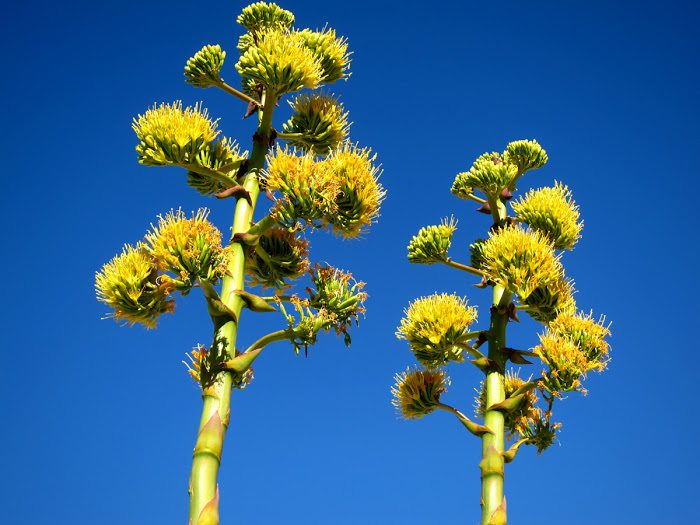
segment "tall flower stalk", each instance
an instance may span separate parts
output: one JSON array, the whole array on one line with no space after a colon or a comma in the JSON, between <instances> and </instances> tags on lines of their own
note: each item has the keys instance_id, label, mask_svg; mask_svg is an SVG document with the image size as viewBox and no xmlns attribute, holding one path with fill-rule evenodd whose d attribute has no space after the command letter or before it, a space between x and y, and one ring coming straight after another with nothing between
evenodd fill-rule
<instances>
[{"instance_id":1,"label":"tall flower stalk","mask_svg":"<svg viewBox=\"0 0 700 525\"><path fill-rule=\"evenodd\" d=\"M218 524L218 476L225 435L231 423L231 390L245 388L253 378L252 363L268 343L289 340L296 352L315 344L319 333L334 331L350 345L349 327L364 312L362 284L340 269L310 263L304 230L319 227L345 238L358 238L376 219L384 195L374 154L349 143L347 113L335 97L316 89L348 77L349 58L347 42L328 29L318 31L294 29L294 15L273 3L258 2L245 8L237 20L247 31L238 41L239 58L235 67L241 77L240 90L228 85L219 75L227 53L217 45L205 45L185 66L186 81L197 88L217 87L244 102L244 116L258 118L251 153L243 152L235 141L222 136L206 111L198 105L184 108L180 102L155 106L133 120L140 164L155 166L177 166L186 169L187 183L202 195L234 203L232 236L224 247L221 232L208 221L208 211L202 208L190 217L180 210L168 212L135 247L129 245L95 276L98 298L112 308L111 318L153 328L161 315L175 311L175 296L200 288L212 321L214 336L210 348L198 345L189 357L189 373L202 387L203 408L195 445L189 487L190 502L189 523L193 525ZM236 348L244 308L256 313L282 313L282 325L267 334L257 334L245 350ZM275 109L282 97L301 91L290 103L294 114L279 132L272 126ZM306 298L291 293L294 283L306 275L311 282ZM255 210L262 193L274 202L256 222ZM246 290L246 283L272 291L263 297ZM280 139L288 143L284 148L275 146Z\"/></svg>"},{"instance_id":2,"label":"tall flower stalk","mask_svg":"<svg viewBox=\"0 0 700 525\"><path fill-rule=\"evenodd\" d=\"M469 171L457 175L451 191L457 197L479 203L477 211L489 215L492 221L487 239L477 239L470 247L470 264L454 261L448 254L456 224L454 219L421 229L408 246L408 261L415 264L443 264L481 279L474 286L490 289L492 298L488 326L476 330L477 310L457 295L438 294L418 299L409 305L397 333L398 338L407 340L419 366L397 375L393 402L402 418L418 419L438 409L454 414L468 431L482 440L481 469L481 525L506 524L507 512L504 491L504 465L513 461L521 445L535 445L539 454L552 444L560 424L551 420L554 402L573 390L586 394L581 382L590 371L602 371L607 366L609 347L605 339L610 333L603 321L577 311L572 282L565 277L560 250L571 250L578 240L582 226L578 210L567 187L560 183L529 192L517 201L511 201L518 179L528 171L539 168L547 162L547 154L535 140L511 142L503 153L486 153L477 159ZM476 421L441 400L450 383L446 368L449 363L471 362L483 375L476 401ZM519 322L518 313L526 313L545 327L537 345L529 350L510 348L506 336L509 322ZM542 364L541 376L522 380L516 372L508 370L509 362L518 366L533 365L527 358L539 358ZM508 216L508 202L515 215Z\"/></svg>"}]
</instances>

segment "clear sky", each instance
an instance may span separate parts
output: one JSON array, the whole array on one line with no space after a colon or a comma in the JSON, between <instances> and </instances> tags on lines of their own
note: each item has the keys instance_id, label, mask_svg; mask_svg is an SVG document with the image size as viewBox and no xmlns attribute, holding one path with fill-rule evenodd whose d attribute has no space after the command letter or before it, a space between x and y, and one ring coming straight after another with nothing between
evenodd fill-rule
<instances>
[{"instance_id":1,"label":"clear sky","mask_svg":"<svg viewBox=\"0 0 700 525\"><path fill-rule=\"evenodd\" d=\"M529 446L506 469L506 493L511 524L688 523L697 518L697 394L695 368L698 234L693 206L698 190L698 5L694 2L410 2L302 2L277 2L296 15L296 27L322 28L326 23L348 38L353 54L350 80L330 86L350 112L352 140L377 152L387 196L379 221L363 241L345 242L323 233L311 234L311 257L347 269L368 285L367 312L348 349L331 334L298 358L285 342L267 348L255 364L255 380L244 392L235 391L220 476L222 524L476 524L479 519L479 464L481 444L445 411L414 421L398 421L390 400L394 374L415 363L407 345L393 335L410 300L436 292L455 292L480 306L481 327L488 322L489 293L472 287L474 278L447 268L409 265L405 246L419 229L452 215L459 221L450 256L466 262L469 242L486 234L489 219L449 193L454 177L485 151L502 151L510 140L537 139L549 153L548 165L522 178L521 190L562 181L572 190L585 222L582 241L562 259L576 285L578 306L612 322L612 359L608 371L588 377L589 396L573 394L555 408L554 420L563 422L560 441L540 456ZM131 120L156 102L204 103L225 133L249 149L254 122L242 119L243 104L214 88L201 91L184 83L183 66L204 44L219 44L229 53L221 77L237 86L235 43L243 30L234 20L247 2L126 1L120 2L17 2L5 7L2 22L4 125L0 127L2 221L7 242L0 263L5 280L1 316L5 341L0 443L4 455L0 485L4 523L129 525L186 523L187 483L201 407L200 393L181 362L196 343L210 344L211 327L201 295L193 292L153 331L118 326L94 295L94 274L127 243L139 240L159 213L211 206L211 219L226 233L232 220L232 201L206 200L186 185L184 170L139 166ZM442 400L470 414L480 372L465 364L451 366L452 387ZM242 347L283 324L280 315L247 313L239 342ZM513 347L532 348L537 344L538 325L525 321L508 329ZM277 126L288 116L282 100ZM537 374L535 365L520 375Z\"/></svg>"}]
</instances>

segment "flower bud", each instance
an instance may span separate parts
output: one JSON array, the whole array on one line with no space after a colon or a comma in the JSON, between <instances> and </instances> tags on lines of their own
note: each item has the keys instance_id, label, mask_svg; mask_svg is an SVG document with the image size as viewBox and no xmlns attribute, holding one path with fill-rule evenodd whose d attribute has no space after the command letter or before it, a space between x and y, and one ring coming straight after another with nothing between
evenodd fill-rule
<instances>
[{"instance_id":1,"label":"flower bud","mask_svg":"<svg viewBox=\"0 0 700 525\"><path fill-rule=\"evenodd\" d=\"M290 139L288 143L305 151L310 151L316 155L325 156L329 154L330 150L335 149L346 138L348 125L347 114L343 109L343 105L334 98L324 94L304 94L298 96L294 102L290 104L294 112L291 119L283 126L286 133L300 134L301 137Z\"/></svg>"},{"instance_id":2,"label":"flower bud","mask_svg":"<svg viewBox=\"0 0 700 525\"><path fill-rule=\"evenodd\" d=\"M219 73L224 61L226 54L219 45L206 45L191 58L188 61L185 67L185 72L186 82L196 87L207 88L222 82Z\"/></svg>"},{"instance_id":3,"label":"flower bud","mask_svg":"<svg viewBox=\"0 0 700 525\"><path fill-rule=\"evenodd\" d=\"M456 221L452 218L446 219L439 225L431 226L423 228L419 231L418 235L413 237L408 247L408 259L410 263L431 265L436 263L448 261L447 253L451 244L452 235L456 228Z\"/></svg>"},{"instance_id":4,"label":"flower bud","mask_svg":"<svg viewBox=\"0 0 700 525\"><path fill-rule=\"evenodd\" d=\"M401 416L406 419L418 419L434 411L440 404L440 396L447 391L447 386L450 385L450 380L442 369L426 370L421 370L417 368L413 370L409 368L406 372L395 376L396 383L392 391L394 398L392 402Z\"/></svg>"}]
</instances>

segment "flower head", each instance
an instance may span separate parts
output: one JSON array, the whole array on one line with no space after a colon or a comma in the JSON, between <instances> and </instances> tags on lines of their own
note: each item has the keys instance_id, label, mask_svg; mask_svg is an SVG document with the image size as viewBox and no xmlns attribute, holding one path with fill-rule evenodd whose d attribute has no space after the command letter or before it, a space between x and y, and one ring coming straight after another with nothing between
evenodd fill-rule
<instances>
[{"instance_id":1,"label":"flower head","mask_svg":"<svg viewBox=\"0 0 700 525\"><path fill-rule=\"evenodd\" d=\"M96 274L96 288L98 299L112 308L113 312L108 316L132 324L139 323L148 328L155 328L159 315L173 312L175 303L169 296L174 289L173 284L161 278L155 261L140 244L135 248L129 245L124 246L123 253L103 266L102 270Z\"/></svg>"},{"instance_id":2,"label":"flower head","mask_svg":"<svg viewBox=\"0 0 700 525\"><path fill-rule=\"evenodd\" d=\"M512 204L513 209L518 215L518 220L527 224L532 228L541 232L554 243L554 248L561 250L566 249L570 250L579 238L583 223L578 221L580 215L577 207L571 198L571 193L566 186L557 182L553 188L546 187L535 191L531 191L522 199Z\"/></svg>"},{"instance_id":3,"label":"flower head","mask_svg":"<svg viewBox=\"0 0 700 525\"><path fill-rule=\"evenodd\" d=\"M440 225L436 225L423 228L419 231L418 235L413 237L408 247L408 259L410 263L431 265L436 263L448 261L447 253L451 244L452 235L456 228L456 222L453 217L448 220L447 217Z\"/></svg>"},{"instance_id":4,"label":"flower head","mask_svg":"<svg viewBox=\"0 0 700 525\"><path fill-rule=\"evenodd\" d=\"M219 73L224 61L226 54L219 45L207 45L202 48L195 56L189 59L185 68L185 72L186 82L196 87L207 88L222 82Z\"/></svg>"},{"instance_id":5,"label":"flower head","mask_svg":"<svg viewBox=\"0 0 700 525\"><path fill-rule=\"evenodd\" d=\"M338 192L335 199L335 207L332 214L325 218L333 230L346 238L352 238L357 237L366 231L379 215L379 207L385 196L385 192L378 180L380 173L379 168L373 165L377 155L371 156L371 149L361 149L346 143L331 153L324 162L337 185Z\"/></svg>"},{"instance_id":6,"label":"flower head","mask_svg":"<svg viewBox=\"0 0 700 525\"><path fill-rule=\"evenodd\" d=\"M521 303L527 307L527 312L532 318L541 323L546 325L555 319L560 312L574 312L577 306L573 297L574 291L573 284L570 279L566 279L562 273L559 278L547 281L536 288L527 296L520 298Z\"/></svg>"},{"instance_id":7,"label":"flower head","mask_svg":"<svg viewBox=\"0 0 700 525\"><path fill-rule=\"evenodd\" d=\"M316 155L325 156L346 139L348 127L347 116L342 104L332 97L321 93L305 94L298 95L294 102L289 102L294 112L291 119L284 126L285 132L300 135L289 140L290 144L305 151L311 151Z\"/></svg>"},{"instance_id":8,"label":"flower head","mask_svg":"<svg viewBox=\"0 0 700 525\"><path fill-rule=\"evenodd\" d=\"M534 140L530 141L526 140L520 140L509 143L506 150L502 156L505 162L516 166L518 171L518 177L528 170L540 168L549 160L545 150Z\"/></svg>"},{"instance_id":9,"label":"flower head","mask_svg":"<svg viewBox=\"0 0 700 525\"><path fill-rule=\"evenodd\" d=\"M304 88L316 88L321 80L323 73L318 60L311 49L306 46L306 42L299 32L283 29L262 30L254 36L254 42L247 46L236 65L237 70L242 76L262 84L277 95L300 90Z\"/></svg>"},{"instance_id":10,"label":"flower head","mask_svg":"<svg viewBox=\"0 0 700 525\"><path fill-rule=\"evenodd\" d=\"M611 333L603 324L603 319L599 323L594 321L591 315L577 314L570 312L561 312L540 337L540 345L533 350L542 360L549 370L543 370L546 388L551 392L578 390L585 392L581 387L580 378L586 376L587 372L592 370L603 371L607 365L607 356L609 352L609 344L603 339Z\"/></svg>"},{"instance_id":11,"label":"flower head","mask_svg":"<svg viewBox=\"0 0 700 525\"><path fill-rule=\"evenodd\" d=\"M489 196L494 197L501 193L502 190L506 189L517 176L517 167L504 161L497 152L483 154L475 161L470 171L458 174L452 188L451 192L461 198L467 198L466 196L472 193L474 188Z\"/></svg>"},{"instance_id":12,"label":"flower head","mask_svg":"<svg viewBox=\"0 0 700 525\"><path fill-rule=\"evenodd\" d=\"M221 245L221 232L207 220L208 210L200 208L189 220L181 210L172 211L164 217L161 216L157 227L152 226L153 230L146 235L147 249L162 270L172 272L176 276L170 280L182 293L188 293L199 277L215 283L224 274L227 252Z\"/></svg>"},{"instance_id":13,"label":"flower head","mask_svg":"<svg viewBox=\"0 0 700 525\"><path fill-rule=\"evenodd\" d=\"M282 28L287 28L291 27L295 20L294 15L289 11L283 9L274 3L256 2L244 8L242 12L237 18L237 23L243 26L250 32L256 32L265 29L277 27Z\"/></svg>"},{"instance_id":14,"label":"flower head","mask_svg":"<svg viewBox=\"0 0 700 525\"><path fill-rule=\"evenodd\" d=\"M526 297L539 287L547 283L561 278L562 272L562 265L554 254L551 244L542 234L536 231L527 230L519 226L501 229L491 234L489 238L482 246L483 256L482 267L489 275L490 279L522 297Z\"/></svg>"},{"instance_id":15,"label":"flower head","mask_svg":"<svg viewBox=\"0 0 700 525\"><path fill-rule=\"evenodd\" d=\"M450 385L450 380L442 369L426 369L422 370L417 368L413 370L409 368L406 372L395 376L396 383L392 391L394 398L392 402L401 416L406 419L418 419L434 411L440 404L440 396L447 391L447 386Z\"/></svg>"},{"instance_id":16,"label":"flower head","mask_svg":"<svg viewBox=\"0 0 700 525\"><path fill-rule=\"evenodd\" d=\"M467 332L467 328L476 320L477 312L475 308L467 306L467 300L454 295L445 294L428 296L412 302L405 311L405 316L396 334L398 338L407 340L418 361L426 367L432 369L437 368L452 361L460 362L464 360L463 350L458 346L461 337Z\"/></svg>"},{"instance_id":17,"label":"flower head","mask_svg":"<svg viewBox=\"0 0 700 525\"><path fill-rule=\"evenodd\" d=\"M365 312L363 304L368 295L363 291L364 283L355 281L351 274L327 265L323 266L316 264L309 272L314 288L306 288L309 295L309 306L319 311L324 311L331 315L337 333L346 333L353 319L358 323L358 315Z\"/></svg>"},{"instance_id":18,"label":"flower head","mask_svg":"<svg viewBox=\"0 0 700 525\"><path fill-rule=\"evenodd\" d=\"M177 165L191 163L195 163L195 158L205 144L212 142L219 133L216 121L209 120L207 110L202 110L196 105L182 110L182 103L178 101L172 104L164 104L150 109L143 115L139 115L132 126L141 142L136 148L141 164L154 166Z\"/></svg>"},{"instance_id":19,"label":"flower head","mask_svg":"<svg viewBox=\"0 0 700 525\"><path fill-rule=\"evenodd\" d=\"M304 40L305 44L313 53L319 62L322 73L320 81L327 84L333 83L338 80L349 76L347 72L350 62L347 40L343 38L337 38L334 30L330 29L315 32L307 29L299 33L300 37Z\"/></svg>"}]
</instances>

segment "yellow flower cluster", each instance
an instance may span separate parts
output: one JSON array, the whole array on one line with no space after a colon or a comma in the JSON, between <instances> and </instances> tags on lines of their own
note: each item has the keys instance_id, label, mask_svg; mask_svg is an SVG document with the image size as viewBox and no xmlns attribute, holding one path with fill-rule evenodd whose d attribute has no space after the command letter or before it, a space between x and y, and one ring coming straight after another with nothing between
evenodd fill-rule
<instances>
[{"instance_id":1,"label":"yellow flower cluster","mask_svg":"<svg viewBox=\"0 0 700 525\"><path fill-rule=\"evenodd\" d=\"M550 370L544 370L546 388L551 392L578 390L585 392L581 387L581 377L585 377L588 372L592 370L603 371L607 365L607 356L610 348L604 338L610 334L609 329L594 321L591 316L566 312L560 314L550 325L549 329L540 337L540 345L533 350Z\"/></svg>"},{"instance_id":2,"label":"yellow flower cluster","mask_svg":"<svg viewBox=\"0 0 700 525\"><path fill-rule=\"evenodd\" d=\"M162 270L171 272L177 276L172 280L180 292L187 293L199 277L216 283L225 272L228 251L221 246L221 232L207 220L209 210L200 209L189 220L181 210L172 211L160 219L157 227L152 226L153 230L146 235L145 239L148 243L148 249Z\"/></svg>"},{"instance_id":3,"label":"yellow flower cluster","mask_svg":"<svg viewBox=\"0 0 700 525\"><path fill-rule=\"evenodd\" d=\"M399 339L404 339L408 341L412 351L419 362L428 368L433 369L453 361L461 363L464 359L463 350L455 345L460 343L460 337L466 333L468 327L477 319L477 312L475 308L467 306L467 300L452 294L436 294L418 299L409 305L405 312L405 316L396 334Z\"/></svg>"},{"instance_id":4,"label":"yellow flower cluster","mask_svg":"<svg viewBox=\"0 0 700 525\"><path fill-rule=\"evenodd\" d=\"M107 316L119 321L124 321L132 325L138 322L147 328L155 328L159 315L174 312L175 302L168 297L174 291L174 285L160 276L156 263L141 244L134 248L129 245L125 246L122 254L114 258L96 274L96 288L98 299L112 308L113 312Z\"/></svg>"},{"instance_id":5,"label":"yellow flower cluster","mask_svg":"<svg viewBox=\"0 0 700 525\"><path fill-rule=\"evenodd\" d=\"M518 214L518 220L527 224L532 228L541 232L554 243L554 248L561 250L566 249L571 250L579 238L583 223L578 221L580 216L578 208L573 201L571 193L568 188L560 183L555 183L555 187L547 187L531 191L517 202L512 203L513 210Z\"/></svg>"},{"instance_id":6,"label":"yellow flower cluster","mask_svg":"<svg viewBox=\"0 0 700 525\"><path fill-rule=\"evenodd\" d=\"M551 243L539 232L525 229L519 226L503 228L491 234L488 240L481 247L483 254L482 267L489 275L489 279L504 287L512 293L516 293L523 297L527 297L539 287L562 278L564 269L553 251Z\"/></svg>"},{"instance_id":7,"label":"yellow flower cluster","mask_svg":"<svg viewBox=\"0 0 700 525\"><path fill-rule=\"evenodd\" d=\"M299 32L281 28L264 30L256 34L251 44L247 46L236 65L236 69L242 76L261 83L278 96L285 93L297 91L304 88L314 89L320 84L323 74L319 60L310 48L306 44L306 40Z\"/></svg>"},{"instance_id":8,"label":"yellow flower cluster","mask_svg":"<svg viewBox=\"0 0 700 525\"><path fill-rule=\"evenodd\" d=\"M266 176L268 188L282 192L284 198L277 203L276 212L278 220L283 226L296 227L300 220L317 227L328 226L335 232L347 238L354 238L364 233L378 215L379 207L385 194L378 181L379 169L372 164L377 156L370 157L370 151L346 144L331 153L326 159L317 161L308 155L297 156L296 150L285 149L269 153Z\"/></svg>"},{"instance_id":9,"label":"yellow flower cluster","mask_svg":"<svg viewBox=\"0 0 700 525\"><path fill-rule=\"evenodd\" d=\"M392 402L401 416L406 419L418 419L434 411L440 404L440 396L447 391L450 380L442 369L429 370L422 370L417 368L413 370L409 368L406 372L395 376L396 383L392 391L394 398Z\"/></svg>"}]
</instances>

